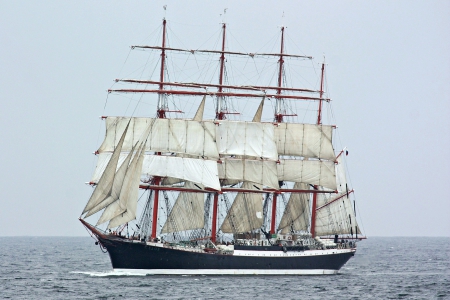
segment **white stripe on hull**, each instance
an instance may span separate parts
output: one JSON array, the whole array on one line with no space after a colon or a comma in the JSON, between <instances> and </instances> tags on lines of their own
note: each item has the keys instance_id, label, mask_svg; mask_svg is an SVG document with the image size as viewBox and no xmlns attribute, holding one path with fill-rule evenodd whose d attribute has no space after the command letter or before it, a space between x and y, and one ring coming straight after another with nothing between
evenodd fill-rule
<instances>
[{"instance_id":1,"label":"white stripe on hull","mask_svg":"<svg viewBox=\"0 0 450 300\"><path fill-rule=\"evenodd\" d=\"M114 273L115 272L120 275L122 273L125 275L330 275L337 274L339 270L319 269L296 269L292 270L270 269L114 269Z\"/></svg>"},{"instance_id":2,"label":"white stripe on hull","mask_svg":"<svg viewBox=\"0 0 450 300\"><path fill-rule=\"evenodd\" d=\"M247 256L258 257L262 256L271 257L298 257L311 256L328 255L341 254L353 252L356 252L356 249L328 249L326 250L315 250L293 251L287 251L286 253L282 251L263 251L241 250L234 250L233 256Z\"/></svg>"}]
</instances>

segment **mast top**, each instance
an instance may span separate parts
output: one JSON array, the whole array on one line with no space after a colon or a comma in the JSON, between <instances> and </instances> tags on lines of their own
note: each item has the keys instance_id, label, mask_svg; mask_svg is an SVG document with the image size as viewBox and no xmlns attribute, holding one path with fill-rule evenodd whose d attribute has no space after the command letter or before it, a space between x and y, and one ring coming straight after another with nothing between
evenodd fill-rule
<instances>
[{"instance_id":1,"label":"mast top","mask_svg":"<svg viewBox=\"0 0 450 300\"><path fill-rule=\"evenodd\" d=\"M163 7L164 11L164 15L163 20L165 20L166 19L167 5L164 5Z\"/></svg>"}]
</instances>

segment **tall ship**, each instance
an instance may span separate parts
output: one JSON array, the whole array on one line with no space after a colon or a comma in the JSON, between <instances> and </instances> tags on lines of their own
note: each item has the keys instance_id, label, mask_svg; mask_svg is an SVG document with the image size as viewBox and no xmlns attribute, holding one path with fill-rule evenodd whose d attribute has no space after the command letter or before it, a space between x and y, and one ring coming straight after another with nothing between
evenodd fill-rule
<instances>
[{"instance_id":1,"label":"tall ship","mask_svg":"<svg viewBox=\"0 0 450 300\"><path fill-rule=\"evenodd\" d=\"M227 23L222 22L216 50L184 49L169 45L168 22L163 18L158 46L142 45L131 46L131 51L139 50L149 55L145 63L151 71L140 73L140 78L118 78L107 94L127 97L137 106L127 116L102 116L106 130L104 140L95 153L98 159L90 184L93 191L79 219L103 251L108 253L115 271L148 274L253 274L257 275L334 274L356 253L356 242L364 238L356 220L354 191L347 180L345 164L348 152L345 148L339 150L334 144L336 124L322 122L330 102L326 92L325 61L318 65L316 87L305 87L291 75L303 73L300 63L313 61L311 56L287 53L286 48L286 27L282 26L277 39L278 46L271 52L240 52L227 48ZM262 62L254 76L246 72L259 58ZM184 76L172 76L170 71L175 71Z\"/></svg>"}]
</instances>

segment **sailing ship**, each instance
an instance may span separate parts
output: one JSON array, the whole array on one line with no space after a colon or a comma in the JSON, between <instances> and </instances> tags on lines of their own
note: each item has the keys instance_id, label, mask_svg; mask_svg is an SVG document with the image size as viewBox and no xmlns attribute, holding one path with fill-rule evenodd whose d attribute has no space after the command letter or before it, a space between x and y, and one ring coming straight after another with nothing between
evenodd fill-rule
<instances>
[{"instance_id":1,"label":"sailing ship","mask_svg":"<svg viewBox=\"0 0 450 300\"><path fill-rule=\"evenodd\" d=\"M105 138L96 153L98 160L90 185L95 188L80 217L82 223L96 240L96 244L109 253L113 269L119 272L137 272L145 274L335 274L356 253L356 241L363 238L356 219L354 194L347 181L345 168L346 150L335 151L333 144L335 125L322 124L324 106L331 101L325 97L324 83L325 63L321 64L320 89L287 87L285 77L285 61L289 59L312 60L310 56L291 54L285 52L285 27L281 27L280 51L276 53L250 53L229 51L226 47L226 23L221 24L221 50L193 50L168 47L167 42L167 20L163 18L161 46L131 46L132 50L158 52L159 79L116 79L116 83L131 84L139 88L110 89L108 93L153 95L158 107L153 117L119 116L104 116L106 131ZM167 59L173 53L185 53L189 55L214 55L218 57L218 83L168 81ZM226 59L233 56L272 59L276 66L276 84L226 84ZM171 118L170 114L182 112L169 106L168 97L197 97L201 101L193 118ZM238 113L229 108L233 99L261 101L251 120L232 120ZM314 103L314 123L290 122L297 114L288 103L301 102ZM262 122L263 104L268 100L274 105L273 120ZM214 119L203 119L206 100L211 98L215 104Z\"/></svg>"}]
</instances>

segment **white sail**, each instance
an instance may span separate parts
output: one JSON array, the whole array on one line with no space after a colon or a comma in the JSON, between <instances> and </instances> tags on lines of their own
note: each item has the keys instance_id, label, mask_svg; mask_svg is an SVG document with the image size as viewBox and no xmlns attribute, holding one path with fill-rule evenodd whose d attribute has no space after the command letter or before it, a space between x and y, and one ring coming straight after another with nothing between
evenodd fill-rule
<instances>
[{"instance_id":1,"label":"white sail","mask_svg":"<svg viewBox=\"0 0 450 300\"><path fill-rule=\"evenodd\" d=\"M339 194L319 194L317 198L317 206L318 208L328 203L330 199L334 199L347 193L350 191L348 188L345 171L345 167L343 157L339 156L336 160L335 166L336 184L336 189L332 189L324 187L320 187L321 190L333 192L333 191L337 190Z\"/></svg>"},{"instance_id":2,"label":"white sail","mask_svg":"<svg viewBox=\"0 0 450 300\"><path fill-rule=\"evenodd\" d=\"M237 121L220 121L217 126L216 141L218 150L221 155L239 155L276 160L278 159L277 149L274 140L274 125L270 123L247 122Z\"/></svg>"},{"instance_id":3,"label":"white sail","mask_svg":"<svg viewBox=\"0 0 450 300\"><path fill-rule=\"evenodd\" d=\"M335 156L332 144L332 126L326 125L301 124L293 123L279 123L277 127L275 127L275 138L278 154L283 155L287 155L300 156L308 158L318 158L330 160L334 160Z\"/></svg>"},{"instance_id":4,"label":"white sail","mask_svg":"<svg viewBox=\"0 0 450 300\"><path fill-rule=\"evenodd\" d=\"M242 233L261 228L263 221L263 209L262 205L263 197L261 193L238 193L221 227L222 232L227 233ZM242 188L247 189L252 189L252 183L243 182Z\"/></svg>"},{"instance_id":5,"label":"white sail","mask_svg":"<svg viewBox=\"0 0 450 300\"><path fill-rule=\"evenodd\" d=\"M309 212L310 208L309 203L310 193L291 193L290 197L283 214L282 218L278 227L279 231L281 229L281 233L286 234L292 230L297 231L307 231L309 226L310 214ZM304 183L295 183L293 189L309 190L309 185Z\"/></svg>"},{"instance_id":6,"label":"white sail","mask_svg":"<svg viewBox=\"0 0 450 300\"><path fill-rule=\"evenodd\" d=\"M316 210L316 226L315 231L317 236L341 234L352 234L361 233L355 217L354 211L349 198L345 193L340 193L340 194L328 197L324 194L318 194L319 202L321 203L329 203L331 204L318 206L319 210ZM334 200L340 198L339 200Z\"/></svg>"},{"instance_id":7,"label":"white sail","mask_svg":"<svg viewBox=\"0 0 450 300\"><path fill-rule=\"evenodd\" d=\"M346 178L344 160L342 155L336 159L336 162L335 167L337 188L338 192L348 192L348 187Z\"/></svg>"},{"instance_id":8,"label":"white sail","mask_svg":"<svg viewBox=\"0 0 450 300\"><path fill-rule=\"evenodd\" d=\"M160 184L164 186L171 186L176 184L180 184L184 182L185 182L185 180L176 178L168 177L166 177L162 179Z\"/></svg>"},{"instance_id":9,"label":"white sail","mask_svg":"<svg viewBox=\"0 0 450 300\"><path fill-rule=\"evenodd\" d=\"M145 147L146 151L161 152L184 153L196 156L206 157L217 159L219 156L215 142L215 125L211 122L203 122L191 120L169 119L137 118L111 117L106 117L106 135L104 140L98 151L99 153L108 152L112 152L117 141L117 137L121 135L125 124L130 120L130 127L127 133L123 147L123 151L129 151L136 142L147 138L147 142ZM149 134L146 132L150 128ZM148 134L148 139L145 135Z\"/></svg>"},{"instance_id":10,"label":"white sail","mask_svg":"<svg viewBox=\"0 0 450 300\"><path fill-rule=\"evenodd\" d=\"M195 115L193 119L195 121L202 121L203 119L204 110L205 106L206 95L205 95L202 100Z\"/></svg>"},{"instance_id":11,"label":"white sail","mask_svg":"<svg viewBox=\"0 0 450 300\"><path fill-rule=\"evenodd\" d=\"M132 220L136 219L136 214L137 204L139 193L139 184L142 165L144 159L142 147L137 152L137 162L133 157L133 169L129 168L131 173L124 182L124 188L122 189L123 193L120 193L120 199L115 202L106 208L104 212L112 206L118 206L114 212L121 211L121 213L110 220L107 229L113 228L124 224ZM125 209L121 206L125 204ZM114 208L111 208L111 211L114 211Z\"/></svg>"},{"instance_id":12,"label":"white sail","mask_svg":"<svg viewBox=\"0 0 450 300\"><path fill-rule=\"evenodd\" d=\"M122 187L120 190L120 194L116 201L111 203L110 205L106 207L98 221L97 225L104 223L127 211L129 205L133 205L133 201L137 201L138 195L140 178L143 159L143 143L136 152L131 162L123 179L122 183ZM111 228L110 226L107 228Z\"/></svg>"},{"instance_id":13,"label":"white sail","mask_svg":"<svg viewBox=\"0 0 450 300\"><path fill-rule=\"evenodd\" d=\"M102 164L104 170L101 175L97 175L98 179L94 182L98 182L96 187L84 209L82 215L97 205L107 197L108 197L111 191L116 170L118 162L128 129L128 123L122 132L121 137L114 151L110 156L108 163Z\"/></svg>"},{"instance_id":14,"label":"white sail","mask_svg":"<svg viewBox=\"0 0 450 300\"><path fill-rule=\"evenodd\" d=\"M174 205L160 233L168 233L181 231L195 229L199 229L204 227L204 193L198 193L180 192ZM197 188L192 182L186 182L184 188L197 189Z\"/></svg>"},{"instance_id":15,"label":"white sail","mask_svg":"<svg viewBox=\"0 0 450 300\"><path fill-rule=\"evenodd\" d=\"M254 116L252 122L261 122L262 115L264 103L265 97L262 98L264 99L262 99Z\"/></svg>"},{"instance_id":16,"label":"white sail","mask_svg":"<svg viewBox=\"0 0 450 300\"><path fill-rule=\"evenodd\" d=\"M236 159L229 158L225 159L222 159L222 163L217 165L219 172L219 178L234 181L247 181L263 185L277 189L279 188L277 176L277 165L275 161L243 159Z\"/></svg>"},{"instance_id":17,"label":"white sail","mask_svg":"<svg viewBox=\"0 0 450 300\"><path fill-rule=\"evenodd\" d=\"M163 155L159 156L151 154L144 154L144 161L142 171L142 176L149 176L171 177L174 178L170 180L171 184L175 183L177 178L181 182L185 180L191 181L220 191L220 185L218 178L217 162L215 161L183 157ZM111 159L111 153L102 153L98 155L99 157L99 162L92 178L91 182L97 183L97 178L103 174L105 165ZM128 154L124 153L120 155L119 166L120 167ZM190 172L197 172L195 173L188 173Z\"/></svg>"},{"instance_id":18,"label":"white sail","mask_svg":"<svg viewBox=\"0 0 450 300\"><path fill-rule=\"evenodd\" d=\"M286 181L299 182L322 186L335 191L337 187L336 183L335 166L334 161L305 160L289 160L280 160L280 162L277 166L278 174L278 181Z\"/></svg>"},{"instance_id":19,"label":"white sail","mask_svg":"<svg viewBox=\"0 0 450 300\"><path fill-rule=\"evenodd\" d=\"M118 200L123 186L123 182L127 174L128 166L129 168L129 163L134 152L134 148L126 157L127 158L123 161L115 175L112 187L108 197L107 197L93 208L89 210L85 217L88 217L96 213L102 209L106 207L112 203Z\"/></svg>"},{"instance_id":20,"label":"white sail","mask_svg":"<svg viewBox=\"0 0 450 300\"><path fill-rule=\"evenodd\" d=\"M201 184L212 189L217 190L221 190L218 174L217 165L217 161L170 156L145 155L145 157L142 172L146 175L165 177L171 177L185 180Z\"/></svg>"},{"instance_id":21,"label":"white sail","mask_svg":"<svg viewBox=\"0 0 450 300\"><path fill-rule=\"evenodd\" d=\"M317 235L351 234L356 234L356 232L360 233L359 228L357 225L356 219L351 201L349 197L349 191L345 174L345 168L343 158L343 156L339 156L336 161L338 162L335 167L336 171L336 177L338 194L318 194L317 199L316 222L316 226L315 230Z\"/></svg>"}]
</instances>

